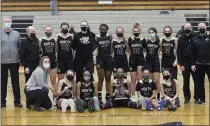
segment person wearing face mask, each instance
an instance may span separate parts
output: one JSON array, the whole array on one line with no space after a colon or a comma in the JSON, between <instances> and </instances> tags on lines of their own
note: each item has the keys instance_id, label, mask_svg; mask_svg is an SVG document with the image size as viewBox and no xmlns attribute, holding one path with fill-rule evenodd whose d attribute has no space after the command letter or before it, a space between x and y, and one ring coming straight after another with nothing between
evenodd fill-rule
<instances>
[{"instance_id":1,"label":"person wearing face mask","mask_svg":"<svg viewBox=\"0 0 210 126\"><path fill-rule=\"evenodd\" d=\"M86 21L82 21L80 25L82 31L76 34L75 34L73 42L72 47L76 52L74 60L75 65L76 77L76 82L80 82L82 79L82 71L85 69L83 68L90 70L92 74L94 71L93 54L94 50L95 52L96 46L95 34L90 31L88 31L89 27L88 22Z\"/></svg>"},{"instance_id":2,"label":"person wearing face mask","mask_svg":"<svg viewBox=\"0 0 210 126\"><path fill-rule=\"evenodd\" d=\"M30 26L26 28L27 37L24 39L23 40L21 44L20 55L20 61L23 66L24 66L25 82L26 84L31 75L38 65L39 64L40 56L40 51L39 44L37 36L36 38L35 28L31 26Z\"/></svg>"},{"instance_id":3,"label":"person wearing face mask","mask_svg":"<svg viewBox=\"0 0 210 126\"><path fill-rule=\"evenodd\" d=\"M73 96L75 91L74 90L74 74L73 70L67 70L66 75L65 73L64 79L60 80L58 85L57 92L57 96L58 96L57 100L57 104L58 108L61 108L62 110L62 112L66 112L67 107L69 106L71 108L71 112L75 112L75 104L73 98L75 97Z\"/></svg>"},{"instance_id":4,"label":"person wearing face mask","mask_svg":"<svg viewBox=\"0 0 210 126\"><path fill-rule=\"evenodd\" d=\"M192 40L191 45L192 49L191 58L192 65L191 67L192 71L196 72L196 87L194 88L197 88L197 98L200 100L197 100L197 104L205 104L205 88L204 84L205 80L205 74L206 72L210 83L210 35L207 35L206 30L207 28L205 23L199 23L198 27L199 31L198 35Z\"/></svg>"},{"instance_id":5,"label":"person wearing face mask","mask_svg":"<svg viewBox=\"0 0 210 126\"><path fill-rule=\"evenodd\" d=\"M177 79L177 55L176 51L177 53L178 40L174 37L172 35L172 30L171 26L165 26L163 30L164 35L165 36L161 37L160 42L160 49L162 53L162 59L161 63L162 69L168 68L170 69L172 73L172 77L175 79Z\"/></svg>"},{"instance_id":6,"label":"person wearing face mask","mask_svg":"<svg viewBox=\"0 0 210 126\"><path fill-rule=\"evenodd\" d=\"M12 88L14 96L14 103L15 107L22 107L21 101L19 81L19 52L21 44L21 39L20 34L16 31L11 29L11 21L10 17L5 17L4 19L4 23L2 29L1 31L0 29L1 39L1 108L7 107L6 106L7 89L8 79L8 70L10 71Z\"/></svg>"},{"instance_id":7,"label":"person wearing face mask","mask_svg":"<svg viewBox=\"0 0 210 126\"><path fill-rule=\"evenodd\" d=\"M126 52L129 53L130 53L130 49L127 41L124 36L124 29L122 27L118 27L116 30L117 37L112 40L112 49L114 53L114 67L113 71L114 75L114 79L116 79L117 75L116 77L116 70L119 68L123 68L124 72L124 77L127 78L127 73L129 70L128 65L128 61L127 57Z\"/></svg>"},{"instance_id":8,"label":"person wearing face mask","mask_svg":"<svg viewBox=\"0 0 210 126\"><path fill-rule=\"evenodd\" d=\"M151 69L151 79L156 83L157 91L157 99L160 100L160 70L161 72L160 67L160 61L159 57L160 51L160 40L158 36L157 35L157 29L153 27L150 27L148 31L149 35L144 44L144 48L146 49L146 53L145 60L146 58L146 63Z\"/></svg>"},{"instance_id":9,"label":"person wearing face mask","mask_svg":"<svg viewBox=\"0 0 210 126\"><path fill-rule=\"evenodd\" d=\"M192 75L194 83L194 99L196 103L197 101L197 88L195 88L195 78L196 80L195 72L192 71L191 68L192 63L190 59L191 59L191 55L192 51L191 48L191 44L192 40L196 37L196 34L192 31L192 27L190 23L186 23L184 26L184 33L179 37L178 42L177 53L178 63L180 64L180 68L182 72L183 78L183 91L185 100L184 103L187 104L189 103L191 98L190 85L190 74Z\"/></svg>"},{"instance_id":10,"label":"person wearing face mask","mask_svg":"<svg viewBox=\"0 0 210 126\"><path fill-rule=\"evenodd\" d=\"M177 107L180 107L179 92L179 86L176 80L172 78L170 74L170 70L168 69L164 69L163 72L163 80L161 86L161 93L162 95L164 100L166 100L166 104L165 105L168 109L170 111L175 111Z\"/></svg>"},{"instance_id":11,"label":"person wearing face mask","mask_svg":"<svg viewBox=\"0 0 210 126\"><path fill-rule=\"evenodd\" d=\"M48 84L48 78L50 65L50 61L49 57L45 56L40 60L39 66L34 70L34 71L27 82L25 86L24 92L27 98L26 101L26 108L30 109L33 107L37 111L42 111L45 109L49 109L52 107L52 103L48 95L49 90L51 90L53 92L54 89L50 86Z\"/></svg>"},{"instance_id":12,"label":"person wearing face mask","mask_svg":"<svg viewBox=\"0 0 210 126\"><path fill-rule=\"evenodd\" d=\"M56 37L57 41L56 42L57 45L56 46L58 62L58 66L57 70L58 76L58 81L64 78L64 75L66 71L70 69L74 70L73 67L74 67L73 62L73 51L72 47L73 41L73 34L68 33L69 31L69 24L67 22L63 22L63 24L62 22L60 26L61 30L61 34L60 32Z\"/></svg>"},{"instance_id":13,"label":"person wearing face mask","mask_svg":"<svg viewBox=\"0 0 210 126\"><path fill-rule=\"evenodd\" d=\"M162 109L165 104L165 100L164 99L162 100L158 103L158 101L156 99L156 88L157 90L155 82L150 79L150 71L149 67L144 66L142 69L142 79L138 81L136 86L136 90L138 93L139 98L138 98L140 103L142 107L142 110L148 110L153 111L155 107L159 112Z\"/></svg>"},{"instance_id":14,"label":"person wearing face mask","mask_svg":"<svg viewBox=\"0 0 210 126\"><path fill-rule=\"evenodd\" d=\"M131 101L130 96L130 85L131 85L130 81L124 78L124 72L122 68L118 68L117 71L117 78L113 80L111 87L111 100L106 102L102 107L104 109L106 109L114 107L127 107L136 109L140 107L141 106L138 106L136 102Z\"/></svg>"},{"instance_id":15,"label":"person wearing face mask","mask_svg":"<svg viewBox=\"0 0 210 126\"><path fill-rule=\"evenodd\" d=\"M130 54L131 52L129 59L129 68L131 76L131 100L135 102L135 86L137 81L140 80L142 75L141 70L145 62L143 51L143 44L145 43L145 39L144 38L140 36L141 29L139 24L137 23L136 22L133 26L133 37L131 37L128 39L128 43L130 50Z\"/></svg>"},{"instance_id":16,"label":"person wearing face mask","mask_svg":"<svg viewBox=\"0 0 210 126\"><path fill-rule=\"evenodd\" d=\"M106 101L109 101L110 95L110 87L111 77L113 69L113 59L111 55L112 53L111 46L112 36L107 33L108 29L109 29L108 25L104 24L101 24L99 30L100 30L100 34L97 34L96 37L97 49L98 53L96 59L96 65L98 76L99 81L98 82L98 97L100 104L103 104L102 99L102 90L104 78L105 78L106 82L106 98L105 96Z\"/></svg>"},{"instance_id":17,"label":"person wearing face mask","mask_svg":"<svg viewBox=\"0 0 210 126\"><path fill-rule=\"evenodd\" d=\"M77 99L75 101L76 107L78 112L79 111L80 113L84 112L85 108L88 108L89 113L90 112L97 111L101 110L100 109L99 105L100 106L97 96L97 89L98 91L97 85L93 83L93 79L91 74L93 74L88 70L84 70L83 74L83 78L81 82L78 82L77 87L76 85L77 89Z\"/></svg>"}]
</instances>

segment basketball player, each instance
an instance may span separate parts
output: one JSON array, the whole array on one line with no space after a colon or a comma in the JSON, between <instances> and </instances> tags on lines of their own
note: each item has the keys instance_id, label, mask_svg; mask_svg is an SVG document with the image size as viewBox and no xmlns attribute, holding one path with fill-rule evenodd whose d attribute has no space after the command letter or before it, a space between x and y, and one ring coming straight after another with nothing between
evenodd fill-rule
<instances>
[{"instance_id":1,"label":"basketball player","mask_svg":"<svg viewBox=\"0 0 210 126\"><path fill-rule=\"evenodd\" d=\"M82 81L77 83L77 99L75 101L76 107L77 105L77 110L80 112L84 112L85 108L89 108L88 109L89 112L98 111L100 110L99 106L99 102L97 96L97 87L93 82L92 73L90 71L86 70L85 69L83 73L83 77Z\"/></svg>"},{"instance_id":2,"label":"basketball player","mask_svg":"<svg viewBox=\"0 0 210 126\"><path fill-rule=\"evenodd\" d=\"M165 103L165 101L163 100L160 101L160 105L158 102L155 97L156 95L156 86L155 82L148 78L150 78L150 72L149 68L145 67L143 67L142 70L143 76L142 74L142 79L138 81L136 87L136 91L138 92L139 100L140 103L142 107L142 110L148 110L153 111L155 107L159 112L161 110Z\"/></svg>"},{"instance_id":3,"label":"basketball player","mask_svg":"<svg viewBox=\"0 0 210 126\"><path fill-rule=\"evenodd\" d=\"M73 91L74 87L73 89L74 79L73 81L74 77L74 73L73 70L67 70L66 75L65 73L64 79L60 80L58 85L57 92L57 96L58 96L57 100L57 104L58 108L61 108L62 110L62 112L66 112L67 107L70 106L71 110L71 112L75 112L75 104L73 98L73 94L74 96L73 92L75 91Z\"/></svg>"},{"instance_id":4,"label":"basketball player","mask_svg":"<svg viewBox=\"0 0 210 126\"><path fill-rule=\"evenodd\" d=\"M59 81L64 78L64 75L66 71L70 69L73 70L73 54L72 45L73 35L69 33L68 34L69 28L69 24L65 22L64 22L60 25L61 31L62 32L58 34L56 38L57 38L57 50L58 66L58 71L57 69L58 75L58 81Z\"/></svg>"},{"instance_id":5,"label":"basketball player","mask_svg":"<svg viewBox=\"0 0 210 126\"><path fill-rule=\"evenodd\" d=\"M146 64L150 67L151 71L151 77L154 82L155 82L157 89L157 98L159 101L160 97L160 61L159 57L160 49L160 41L158 35L157 37L157 32L156 28L152 27L148 30L149 35L147 39L144 44L144 46L146 49Z\"/></svg>"},{"instance_id":6,"label":"basketball player","mask_svg":"<svg viewBox=\"0 0 210 126\"><path fill-rule=\"evenodd\" d=\"M178 42L178 40L174 37L172 35L172 30L171 26L165 26L163 31L164 35L165 36L161 37L160 42L160 48L162 52L162 69L169 68L172 74L172 77L175 79L177 79L177 58L176 53Z\"/></svg>"},{"instance_id":7,"label":"basketball player","mask_svg":"<svg viewBox=\"0 0 210 126\"><path fill-rule=\"evenodd\" d=\"M108 25L104 24L101 24L99 29L100 33L101 34L96 35L96 41L98 52L96 59L96 64L99 82L98 80L98 97L100 104L103 104L102 99L102 91L104 78L105 78L106 84L106 96L105 98L108 102L110 95L110 88L111 76L113 69L113 59L111 55L112 54L111 47L112 36L107 33L108 29L109 29Z\"/></svg>"},{"instance_id":8,"label":"basketball player","mask_svg":"<svg viewBox=\"0 0 210 126\"><path fill-rule=\"evenodd\" d=\"M89 26L87 21L82 21L80 25L82 31L76 34L75 34L72 47L76 52L74 60L75 65L76 77L76 82L80 82L82 81L83 73L82 73L85 67L87 69L92 73L94 72L93 53L93 50L94 52L96 48L95 35L95 34L89 31L88 30Z\"/></svg>"},{"instance_id":9,"label":"basketball player","mask_svg":"<svg viewBox=\"0 0 210 126\"><path fill-rule=\"evenodd\" d=\"M117 37L116 38L112 40L112 47L114 54L114 71L113 69L114 75L114 79L118 78L117 77L116 75L116 71L118 68L122 68L124 71L124 77L127 78L127 72L129 71L128 66L128 61L127 57L126 52L129 53L130 53L129 46L127 41L124 37L124 29L122 27L118 27L116 30Z\"/></svg>"},{"instance_id":10,"label":"basketball player","mask_svg":"<svg viewBox=\"0 0 210 126\"><path fill-rule=\"evenodd\" d=\"M45 33L45 37L40 38L39 41L39 42L41 49L42 55L41 53L42 58L44 56L48 56L50 59L50 77L51 83L55 90L57 86L56 85L57 70L56 67L57 69L56 54L56 41L54 37L52 35L53 30L50 26L46 26L48 27L45 27L44 31Z\"/></svg>"},{"instance_id":11,"label":"basketball player","mask_svg":"<svg viewBox=\"0 0 210 126\"><path fill-rule=\"evenodd\" d=\"M130 98L130 82L126 79L124 77L124 72L122 68L118 68L116 72L117 72L117 78L115 79L114 80L111 87L111 92L114 94L111 94L111 100L106 102L103 107L103 109L107 109L113 107L124 107L135 108L139 108L136 102L131 101Z\"/></svg>"},{"instance_id":12,"label":"basketball player","mask_svg":"<svg viewBox=\"0 0 210 126\"><path fill-rule=\"evenodd\" d=\"M140 25L137 23L136 22L133 26L133 37L130 37L128 40L128 44L131 51L130 51L131 53L129 59L129 66L131 77L131 100L135 102L135 95L136 81L141 79L141 70L145 62L143 51L143 43L145 43L145 39L142 37L140 37L140 31L141 33Z\"/></svg>"},{"instance_id":13,"label":"basketball player","mask_svg":"<svg viewBox=\"0 0 210 126\"><path fill-rule=\"evenodd\" d=\"M163 72L163 80L161 86L161 92L163 96L166 101L166 106L167 106L169 111L175 111L178 106L180 106L179 95L179 86L176 80L171 77L170 70L168 69L164 69Z\"/></svg>"}]
</instances>

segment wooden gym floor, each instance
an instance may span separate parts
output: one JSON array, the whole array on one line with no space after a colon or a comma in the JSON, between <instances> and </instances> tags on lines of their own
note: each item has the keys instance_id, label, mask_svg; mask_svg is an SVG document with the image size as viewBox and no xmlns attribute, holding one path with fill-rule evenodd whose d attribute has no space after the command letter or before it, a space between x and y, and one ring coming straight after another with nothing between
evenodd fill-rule
<instances>
[{"instance_id":1,"label":"wooden gym floor","mask_svg":"<svg viewBox=\"0 0 210 126\"><path fill-rule=\"evenodd\" d=\"M188 105L184 105L182 86L182 77L180 73L179 75L180 93L181 103L181 107L175 112L168 112L165 108L159 112L155 110L151 112L149 111L144 111L135 109L125 108L114 108L97 112L89 113L87 110L83 113L74 113L66 112L68 113L63 113L59 110L52 108L52 110L48 110L43 112L37 112L30 110L25 109L25 96L23 92L24 86L24 78L21 74L20 78L20 82L22 102L24 106L23 108L15 108L13 104L13 96L11 84L9 79L8 89L7 102L7 107L2 109L1 108L2 114L2 125L155 125L172 122L181 122L185 125L209 125L209 83L206 77L206 105L195 105L193 98ZM193 84L191 84L191 92L193 93ZM97 77L95 74L95 78L97 82ZM52 94L49 95L52 96Z\"/></svg>"}]
</instances>

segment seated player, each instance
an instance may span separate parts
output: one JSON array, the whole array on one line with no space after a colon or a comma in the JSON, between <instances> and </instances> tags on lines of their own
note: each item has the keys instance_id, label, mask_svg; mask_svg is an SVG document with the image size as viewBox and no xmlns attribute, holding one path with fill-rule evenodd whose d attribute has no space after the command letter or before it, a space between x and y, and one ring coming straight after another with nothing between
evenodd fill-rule
<instances>
[{"instance_id":1,"label":"seated player","mask_svg":"<svg viewBox=\"0 0 210 126\"><path fill-rule=\"evenodd\" d=\"M57 103L57 107L62 109L62 112L66 112L67 107L69 106L71 108L71 112L75 112L75 104L73 98L73 92L75 92L71 89L73 89L74 79L73 81L74 77L74 74L72 70L67 70L66 75L65 73L64 79L60 80L58 85L57 92L57 98L58 96L57 100L56 105Z\"/></svg>"},{"instance_id":2,"label":"seated player","mask_svg":"<svg viewBox=\"0 0 210 126\"><path fill-rule=\"evenodd\" d=\"M153 111L155 107L159 112L161 110L164 105L165 101L163 100L160 101L160 104L159 104L157 99L156 98L156 86L155 82L148 78L150 78L150 71L148 67L144 67L143 69L142 67L142 74L143 72L142 79L138 81L136 87L136 91L138 92L139 100L140 103L142 107L142 110L148 110Z\"/></svg>"},{"instance_id":3,"label":"seated player","mask_svg":"<svg viewBox=\"0 0 210 126\"><path fill-rule=\"evenodd\" d=\"M111 90L110 91L114 93L111 96L111 100L106 102L103 107L103 109L105 109L113 107L125 107L134 108L138 108L137 104L136 103L136 102L131 101L130 98L130 82L126 79L124 77L124 72L122 68L118 68L116 72L117 72L117 76L114 80L111 86Z\"/></svg>"},{"instance_id":4,"label":"seated player","mask_svg":"<svg viewBox=\"0 0 210 126\"><path fill-rule=\"evenodd\" d=\"M91 77L91 72L87 70L84 70L83 75L83 79L82 81L77 83L77 99L75 101L76 106L78 111L80 112L84 112L85 108L89 108L88 109L89 112L98 111L100 110L99 106L99 102L97 96L96 97L97 93L97 88L95 84L93 82L93 78L91 78L92 76Z\"/></svg>"},{"instance_id":5,"label":"seated player","mask_svg":"<svg viewBox=\"0 0 210 126\"><path fill-rule=\"evenodd\" d=\"M161 92L163 96L166 101L166 106L167 106L169 111L175 111L178 105L179 106L180 106L179 93L179 86L176 80L171 77L171 74L169 69L164 69L163 72L163 81L161 87Z\"/></svg>"}]
</instances>

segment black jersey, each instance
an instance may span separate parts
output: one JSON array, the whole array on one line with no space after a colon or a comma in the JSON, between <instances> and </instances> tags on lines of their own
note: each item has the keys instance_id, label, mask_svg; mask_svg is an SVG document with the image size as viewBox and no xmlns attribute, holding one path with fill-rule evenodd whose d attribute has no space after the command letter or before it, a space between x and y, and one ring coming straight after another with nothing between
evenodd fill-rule
<instances>
[{"instance_id":1,"label":"black jersey","mask_svg":"<svg viewBox=\"0 0 210 126\"><path fill-rule=\"evenodd\" d=\"M159 41L157 40L154 42L152 42L152 41L148 39L145 43L144 46L146 49L146 62L154 64L152 63L154 63L158 60L159 62L159 47L160 49Z\"/></svg>"},{"instance_id":2,"label":"black jersey","mask_svg":"<svg viewBox=\"0 0 210 126\"><path fill-rule=\"evenodd\" d=\"M125 52L126 48L125 41L118 42L114 39L112 44L114 52L114 57L123 57L121 56L126 57L126 50Z\"/></svg>"},{"instance_id":3,"label":"black jersey","mask_svg":"<svg viewBox=\"0 0 210 126\"><path fill-rule=\"evenodd\" d=\"M49 40L47 40L43 38L42 38L41 42L42 56L43 57L44 56L48 56L50 58L51 62L54 62L55 58L56 60L55 50L55 46L56 42L55 44L55 39L53 38Z\"/></svg>"},{"instance_id":4,"label":"black jersey","mask_svg":"<svg viewBox=\"0 0 210 126\"><path fill-rule=\"evenodd\" d=\"M141 95L144 97L150 98L153 94L153 90L155 90L157 89L156 86L155 82L151 81L153 80L149 80L149 82L143 82L141 79L139 82L138 80L136 87L136 91L140 91Z\"/></svg>"},{"instance_id":5,"label":"black jersey","mask_svg":"<svg viewBox=\"0 0 210 126\"><path fill-rule=\"evenodd\" d=\"M143 51L143 44L145 40L143 37L142 39L142 37L137 39L132 37L133 38L129 38L128 41L129 46L131 51L131 55L138 55L140 57L144 58Z\"/></svg>"},{"instance_id":6,"label":"black jersey","mask_svg":"<svg viewBox=\"0 0 210 126\"><path fill-rule=\"evenodd\" d=\"M162 84L163 86L163 90L165 95L170 96L168 97L173 98L176 94L176 87L171 86L173 85L169 86L165 85L167 84Z\"/></svg>"},{"instance_id":7,"label":"black jersey","mask_svg":"<svg viewBox=\"0 0 210 126\"><path fill-rule=\"evenodd\" d=\"M90 98L94 96L94 87L92 82L91 84L87 86L83 83L81 83L80 92L80 98L83 100L88 100Z\"/></svg>"},{"instance_id":8,"label":"black jersey","mask_svg":"<svg viewBox=\"0 0 210 126\"><path fill-rule=\"evenodd\" d=\"M111 56L111 37L112 36L108 35L105 37L100 37L100 35L98 35L96 41L98 49L98 56L101 56L99 57L104 56Z\"/></svg>"},{"instance_id":9,"label":"black jersey","mask_svg":"<svg viewBox=\"0 0 210 126\"><path fill-rule=\"evenodd\" d=\"M69 87L68 90L65 91L62 95L58 97L58 99L61 98L67 99L72 98L72 87ZM66 86L67 87L69 86L67 84L63 82L63 84L61 90L62 92Z\"/></svg>"},{"instance_id":10,"label":"black jersey","mask_svg":"<svg viewBox=\"0 0 210 126\"><path fill-rule=\"evenodd\" d=\"M162 53L163 57L174 58L175 58L175 52L174 54L175 46L175 39L168 41L164 39L162 39L162 45L163 55Z\"/></svg>"},{"instance_id":11,"label":"black jersey","mask_svg":"<svg viewBox=\"0 0 210 126\"><path fill-rule=\"evenodd\" d=\"M67 38L63 38L63 37L58 35L57 43L58 51L58 59L61 60L69 59L73 59L73 51L71 46L72 44L72 36L68 36Z\"/></svg>"},{"instance_id":12,"label":"black jersey","mask_svg":"<svg viewBox=\"0 0 210 126\"><path fill-rule=\"evenodd\" d=\"M113 83L113 91L116 92L115 90L117 90L117 94L114 95L117 97L124 97L125 95L125 89L128 90L127 80L125 79L124 79L121 81L120 81L117 79L115 79Z\"/></svg>"}]
</instances>

